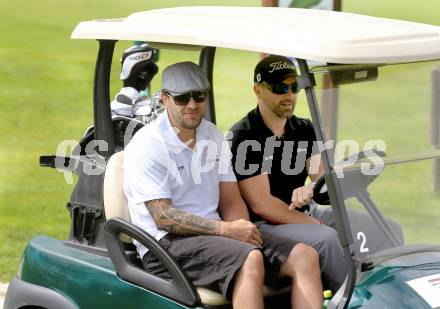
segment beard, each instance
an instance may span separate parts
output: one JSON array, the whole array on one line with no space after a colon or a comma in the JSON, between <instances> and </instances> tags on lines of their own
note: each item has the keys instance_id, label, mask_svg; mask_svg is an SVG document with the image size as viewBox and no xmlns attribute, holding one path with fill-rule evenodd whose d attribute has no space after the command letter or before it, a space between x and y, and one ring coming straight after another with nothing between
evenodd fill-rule
<instances>
[{"instance_id":1,"label":"beard","mask_svg":"<svg viewBox=\"0 0 440 309\"><path fill-rule=\"evenodd\" d=\"M203 118L203 114L201 109L197 111L198 115L196 117L192 117L187 114L183 114L181 113L177 116L181 119L179 121L181 126L186 129L193 129L197 128L200 124Z\"/></svg>"},{"instance_id":2,"label":"beard","mask_svg":"<svg viewBox=\"0 0 440 309\"><path fill-rule=\"evenodd\" d=\"M280 103L282 103L281 101L278 105L272 108L272 112L280 118L287 119L288 119L292 116L294 109L294 103L293 103L289 106L285 106Z\"/></svg>"},{"instance_id":3,"label":"beard","mask_svg":"<svg viewBox=\"0 0 440 309\"><path fill-rule=\"evenodd\" d=\"M197 128L200 124L202 120L202 117L200 117L200 118L192 120L187 120L183 119L180 121L183 128L188 129L193 129Z\"/></svg>"},{"instance_id":4,"label":"beard","mask_svg":"<svg viewBox=\"0 0 440 309\"><path fill-rule=\"evenodd\" d=\"M200 124L203 118L203 113L204 112L200 111L198 116L193 118L194 117L188 117L184 115L183 111L176 108L168 108L168 114L170 118L172 125L182 129L187 129L191 130L197 128Z\"/></svg>"}]
</instances>

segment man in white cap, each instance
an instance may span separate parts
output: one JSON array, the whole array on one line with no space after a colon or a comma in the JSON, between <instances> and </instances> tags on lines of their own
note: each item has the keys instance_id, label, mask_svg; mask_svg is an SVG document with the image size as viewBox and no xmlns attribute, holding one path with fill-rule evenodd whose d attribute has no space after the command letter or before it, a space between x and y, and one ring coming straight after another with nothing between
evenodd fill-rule
<instances>
[{"instance_id":1,"label":"man in white cap","mask_svg":"<svg viewBox=\"0 0 440 309\"><path fill-rule=\"evenodd\" d=\"M322 289L317 251L309 246L262 232L250 221L246 206L241 198L231 165L229 148L222 135L213 124L203 119L209 83L199 66L191 62L179 62L164 69L162 83L162 99L167 109L157 120L141 129L126 147L124 161L124 189L128 199L130 214L133 223L154 236L176 260L196 286L208 287L219 292L232 301L234 308L263 308L263 282L274 287L279 282L278 277L293 278L292 305L296 308L322 308ZM148 272L170 279L163 265L143 246L136 242L137 249L142 259L144 267Z\"/></svg>"}]
</instances>

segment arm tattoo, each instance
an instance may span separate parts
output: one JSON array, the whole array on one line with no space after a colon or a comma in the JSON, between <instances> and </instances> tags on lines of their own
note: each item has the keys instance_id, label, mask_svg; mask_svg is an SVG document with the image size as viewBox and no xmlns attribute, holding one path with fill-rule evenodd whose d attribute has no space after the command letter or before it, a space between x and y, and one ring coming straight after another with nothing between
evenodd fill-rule
<instances>
[{"instance_id":1,"label":"arm tattoo","mask_svg":"<svg viewBox=\"0 0 440 309\"><path fill-rule=\"evenodd\" d=\"M193 235L221 235L221 225L220 221L211 220L179 210L171 206L171 199L155 199L157 200L152 200L145 203L148 210L155 222L158 228L165 230L173 234L186 236Z\"/></svg>"}]
</instances>

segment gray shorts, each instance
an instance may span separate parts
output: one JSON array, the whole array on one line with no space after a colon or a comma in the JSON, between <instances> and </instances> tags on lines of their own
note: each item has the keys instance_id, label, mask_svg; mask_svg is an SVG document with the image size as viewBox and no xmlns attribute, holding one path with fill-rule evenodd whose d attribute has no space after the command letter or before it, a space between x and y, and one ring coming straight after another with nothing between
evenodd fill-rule
<instances>
[{"instance_id":1,"label":"gray shorts","mask_svg":"<svg viewBox=\"0 0 440 309\"><path fill-rule=\"evenodd\" d=\"M253 250L258 249L256 246L243 242L223 237L215 236L191 236L187 237L168 234L159 241L164 248L170 253L192 281L195 286L205 287L223 294L226 298L230 300L232 295L232 289L236 273L240 268L248 255ZM278 280L279 271L281 266L285 261L296 244L293 240L261 232L264 244L261 250L264 256L265 264L265 284L275 288L282 286L284 282ZM147 252L143 258L143 265L146 271L166 279L171 279L171 277L162 264L151 252Z\"/></svg>"}]
</instances>

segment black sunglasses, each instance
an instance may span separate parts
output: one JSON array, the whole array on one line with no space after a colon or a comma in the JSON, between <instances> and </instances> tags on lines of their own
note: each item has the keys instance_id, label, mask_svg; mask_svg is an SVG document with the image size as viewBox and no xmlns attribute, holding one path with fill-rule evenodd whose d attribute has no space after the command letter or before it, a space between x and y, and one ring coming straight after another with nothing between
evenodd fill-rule
<instances>
[{"instance_id":1,"label":"black sunglasses","mask_svg":"<svg viewBox=\"0 0 440 309\"><path fill-rule=\"evenodd\" d=\"M280 95L288 93L289 89L295 94L299 92L300 90L299 86L297 82L295 82L289 85L283 83L269 84L265 83L266 88L270 90L271 92L275 94Z\"/></svg>"},{"instance_id":2,"label":"black sunglasses","mask_svg":"<svg viewBox=\"0 0 440 309\"><path fill-rule=\"evenodd\" d=\"M208 91L192 91L179 95L173 96L168 92L166 92L167 95L173 98L176 105L180 106L184 106L188 104L191 99L192 98L193 98L195 102L200 103L204 102L206 100L208 93Z\"/></svg>"}]
</instances>

